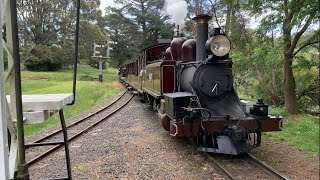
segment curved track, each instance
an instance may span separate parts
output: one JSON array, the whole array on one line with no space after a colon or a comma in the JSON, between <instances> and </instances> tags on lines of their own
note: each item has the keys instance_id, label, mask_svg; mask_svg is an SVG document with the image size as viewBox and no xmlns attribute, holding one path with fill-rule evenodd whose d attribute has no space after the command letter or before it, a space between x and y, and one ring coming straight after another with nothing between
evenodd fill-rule
<instances>
[{"instance_id":1,"label":"curved track","mask_svg":"<svg viewBox=\"0 0 320 180\"><path fill-rule=\"evenodd\" d=\"M235 180L238 179L271 179L284 180L288 180L291 178L289 178L257 158L252 155L248 153L238 156L221 155L217 154L211 155L213 154L204 153L207 159L211 160L215 165L222 175L227 179Z\"/></svg>"},{"instance_id":2,"label":"curved track","mask_svg":"<svg viewBox=\"0 0 320 180\"><path fill-rule=\"evenodd\" d=\"M100 123L106 120L118 111L127 105L134 96L134 95L123 93L120 97L107 106L104 107L94 112L67 126L68 130L68 137L69 135L68 141L69 143L78 137L82 135ZM34 157L26 163L30 166L52 153L63 146L63 144L55 145L48 149L48 147L31 147L27 143L26 147L30 150L37 148L38 149L27 153ZM57 130L43 137L32 142L31 144L37 143L41 143L46 142L50 140L50 142L57 142L61 139L62 135L62 130ZM42 153L39 153L39 148Z\"/></svg>"}]
</instances>

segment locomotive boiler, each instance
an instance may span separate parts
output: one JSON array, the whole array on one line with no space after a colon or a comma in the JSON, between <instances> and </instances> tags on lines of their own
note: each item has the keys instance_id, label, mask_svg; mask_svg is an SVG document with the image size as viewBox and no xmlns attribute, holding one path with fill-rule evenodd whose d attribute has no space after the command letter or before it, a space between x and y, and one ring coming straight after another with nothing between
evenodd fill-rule
<instances>
[{"instance_id":1,"label":"locomotive boiler","mask_svg":"<svg viewBox=\"0 0 320 180\"><path fill-rule=\"evenodd\" d=\"M208 38L208 21L212 18L207 15L198 15L193 19L197 25L197 34L196 39L187 39L183 37L176 37L170 42L161 41L157 45L149 47L143 50L143 55L136 60L120 68L129 69L129 72L123 80L138 91L141 99L158 109L162 126L169 132L171 136L180 137L192 137L196 143L199 151L238 155L246 152L255 147L260 146L261 140L261 133L271 131L281 131L282 125L282 117L268 115L268 106L260 98L256 104L240 100L234 87L232 70L233 64L229 56L231 45L230 41L220 28L215 28L212 37Z\"/></svg>"}]
</instances>

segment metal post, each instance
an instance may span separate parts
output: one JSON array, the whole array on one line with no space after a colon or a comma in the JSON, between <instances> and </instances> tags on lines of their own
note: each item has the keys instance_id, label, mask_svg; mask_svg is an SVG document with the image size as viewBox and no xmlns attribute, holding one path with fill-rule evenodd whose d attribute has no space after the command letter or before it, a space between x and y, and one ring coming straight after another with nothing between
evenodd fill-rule
<instances>
[{"instance_id":1,"label":"metal post","mask_svg":"<svg viewBox=\"0 0 320 180\"><path fill-rule=\"evenodd\" d=\"M61 123L61 125L63 132L64 143L65 149L66 161L67 165L68 179L71 180L72 180L71 168L70 157L68 143L68 139L67 130L64 117L63 110L62 108L59 112L60 119Z\"/></svg>"},{"instance_id":2,"label":"metal post","mask_svg":"<svg viewBox=\"0 0 320 180\"><path fill-rule=\"evenodd\" d=\"M0 31L1 36L0 49L0 179L9 179L9 165L8 158L9 154L8 145L7 121L6 116L6 107L5 97L6 99L5 92L5 86L4 63L3 50L2 37L3 39L2 31ZM3 24L3 15L4 6L3 1L0 1L0 27L2 30Z\"/></svg>"},{"instance_id":3,"label":"metal post","mask_svg":"<svg viewBox=\"0 0 320 180\"><path fill-rule=\"evenodd\" d=\"M20 64L19 43L18 34L17 13L16 1L15 0L11 0L10 3L11 18L12 36L12 45L13 49L14 67L15 81L16 107L17 123L18 135L18 164L17 168L18 172L17 175L17 179L21 179L25 180L29 179L28 167L27 166L25 158L24 134L23 118L22 107L22 100L21 83Z\"/></svg>"},{"instance_id":4,"label":"metal post","mask_svg":"<svg viewBox=\"0 0 320 180\"><path fill-rule=\"evenodd\" d=\"M102 82L103 80L103 75L102 77L103 69L103 60L101 57L99 60L99 82Z\"/></svg>"}]
</instances>

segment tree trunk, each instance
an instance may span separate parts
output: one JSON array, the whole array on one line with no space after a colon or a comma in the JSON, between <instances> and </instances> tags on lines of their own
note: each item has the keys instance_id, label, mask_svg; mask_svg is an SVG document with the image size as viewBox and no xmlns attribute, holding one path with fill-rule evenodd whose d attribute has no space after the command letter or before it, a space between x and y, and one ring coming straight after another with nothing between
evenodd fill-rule
<instances>
[{"instance_id":1,"label":"tree trunk","mask_svg":"<svg viewBox=\"0 0 320 180\"><path fill-rule=\"evenodd\" d=\"M289 11L288 2L288 0L284 0L284 10L285 16L282 27L283 28L284 48L283 46L284 62L283 60L284 66L283 65L284 71L284 92L285 108L285 112L289 113L290 114L298 114L298 107L295 88L296 88L296 86L292 68L293 57L293 51L289 51L292 47L293 46L293 50L296 43L292 45L291 34L292 26L290 26L290 23L293 17L293 13Z\"/></svg>"},{"instance_id":2,"label":"tree trunk","mask_svg":"<svg viewBox=\"0 0 320 180\"><path fill-rule=\"evenodd\" d=\"M226 12L227 10L226 15L227 13L226 18L226 24L225 31L227 35L230 33L231 29L231 17L232 7L232 3L231 3L227 5L227 9Z\"/></svg>"},{"instance_id":3,"label":"tree trunk","mask_svg":"<svg viewBox=\"0 0 320 180\"><path fill-rule=\"evenodd\" d=\"M284 94L285 106L285 110L287 113L294 114L298 114L298 107L296 95L296 89L295 91L296 86L292 68L292 62L293 58L292 56L284 55Z\"/></svg>"}]
</instances>

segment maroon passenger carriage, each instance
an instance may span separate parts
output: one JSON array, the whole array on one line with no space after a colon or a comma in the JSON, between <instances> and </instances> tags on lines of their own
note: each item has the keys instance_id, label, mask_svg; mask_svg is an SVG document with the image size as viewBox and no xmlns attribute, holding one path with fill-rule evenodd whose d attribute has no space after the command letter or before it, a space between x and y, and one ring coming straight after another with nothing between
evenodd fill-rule
<instances>
[{"instance_id":1,"label":"maroon passenger carriage","mask_svg":"<svg viewBox=\"0 0 320 180\"><path fill-rule=\"evenodd\" d=\"M138 91L140 98L158 109L162 126L169 132L171 136L182 137L191 137L195 140L199 151L238 155L247 152L252 148L260 146L262 132L277 131L281 131L282 125L282 117L268 115L268 105L264 104L262 98L255 103L239 100L238 96L233 86L232 62L229 57L230 43L228 39L219 28L215 28L214 36L208 39L208 23L210 16L204 15L200 15L194 18L197 24L197 39L187 39L183 37L179 37L175 38L171 41L159 40L158 44L147 48L143 50L143 55L136 60L120 68L121 80Z\"/></svg>"}]
</instances>

